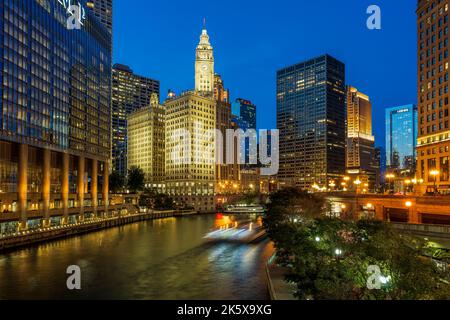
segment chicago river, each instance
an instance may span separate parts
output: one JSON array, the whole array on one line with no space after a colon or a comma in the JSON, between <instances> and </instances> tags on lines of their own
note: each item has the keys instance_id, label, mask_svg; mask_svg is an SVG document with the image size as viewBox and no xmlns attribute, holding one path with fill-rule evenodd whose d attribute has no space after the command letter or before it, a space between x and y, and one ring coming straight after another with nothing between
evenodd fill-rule
<instances>
[{"instance_id":1,"label":"chicago river","mask_svg":"<svg viewBox=\"0 0 450 320\"><path fill-rule=\"evenodd\" d=\"M265 264L272 253L272 245L267 241L257 244L207 243L203 237L214 227L215 215L172 218L142 222L57 241L47 243L0 255L0 299L188 299L233 299L237 300L256 299L268 299L265 275ZM71 264L81 267L81 290L71 291L67 289L66 283L68 276L65 271Z\"/></svg>"}]
</instances>

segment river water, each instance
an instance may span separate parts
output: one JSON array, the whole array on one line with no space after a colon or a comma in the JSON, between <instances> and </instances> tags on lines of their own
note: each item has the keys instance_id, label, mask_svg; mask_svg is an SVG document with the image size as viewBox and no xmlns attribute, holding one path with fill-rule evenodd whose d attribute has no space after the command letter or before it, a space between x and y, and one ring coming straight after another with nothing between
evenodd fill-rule
<instances>
[{"instance_id":1,"label":"river water","mask_svg":"<svg viewBox=\"0 0 450 320\"><path fill-rule=\"evenodd\" d=\"M22 250L0 255L0 299L154 299L158 300L175 299L201 300L205 299L242 300L269 298L266 287L264 265L274 249L268 241L254 245L223 243L210 244L204 241L203 237L214 225L215 215L148 221L35 246ZM81 290L71 291L67 289L67 268L72 265L81 267Z\"/></svg>"}]
</instances>

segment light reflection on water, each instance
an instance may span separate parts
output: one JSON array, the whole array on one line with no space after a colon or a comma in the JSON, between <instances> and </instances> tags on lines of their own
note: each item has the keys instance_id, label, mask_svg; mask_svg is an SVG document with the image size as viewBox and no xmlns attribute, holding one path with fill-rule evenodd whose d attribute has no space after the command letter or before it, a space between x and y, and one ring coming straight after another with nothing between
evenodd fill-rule
<instances>
[{"instance_id":1,"label":"light reflection on water","mask_svg":"<svg viewBox=\"0 0 450 320\"><path fill-rule=\"evenodd\" d=\"M134 224L42 245L0 256L0 299L234 299L239 300L268 298L264 274L264 264L272 252L272 245L267 242L256 245L226 244L206 244L202 238L214 224L214 216L201 216L178 219L169 219L145 222ZM82 270L82 290L78 292L71 292L66 289L66 268L70 265L79 265Z\"/></svg>"}]
</instances>

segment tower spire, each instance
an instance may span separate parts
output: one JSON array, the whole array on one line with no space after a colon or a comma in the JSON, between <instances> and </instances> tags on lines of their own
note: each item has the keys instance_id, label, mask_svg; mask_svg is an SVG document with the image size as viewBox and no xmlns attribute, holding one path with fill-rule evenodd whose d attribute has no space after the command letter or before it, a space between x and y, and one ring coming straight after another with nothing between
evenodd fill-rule
<instances>
[{"instance_id":1,"label":"tower spire","mask_svg":"<svg viewBox=\"0 0 450 320\"><path fill-rule=\"evenodd\" d=\"M206 18L203 18L203 30L206 30Z\"/></svg>"}]
</instances>

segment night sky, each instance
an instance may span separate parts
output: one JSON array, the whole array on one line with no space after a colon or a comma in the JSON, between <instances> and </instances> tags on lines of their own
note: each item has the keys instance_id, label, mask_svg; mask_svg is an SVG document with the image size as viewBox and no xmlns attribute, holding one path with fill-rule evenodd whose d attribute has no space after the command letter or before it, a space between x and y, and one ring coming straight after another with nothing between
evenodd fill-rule
<instances>
[{"instance_id":1,"label":"night sky","mask_svg":"<svg viewBox=\"0 0 450 320\"><path fill-rule=\"evenodd\" d=\"M164 101L168 88L180 92L194 87L194 67L195 51L203 24L203 18L207 18L207 28L214 48L216 72L222 75L226 86L231 92L232 100L239 97L250 100L258 106L258 127L266 129L276 128L276 70L325 53L330 54L346 64L347 82L370 96L373 103L374 127L377 145L384 145L384 108L417 102L416 0L279 0L275 1L257 0L200 1L186 0L114 0L114 62L129 65L135 73L161 81L161 96ZM367 7L373 4L380 5L382 12L382 30L370 30L366 28Z\"/></svg>"}]
</instances>

